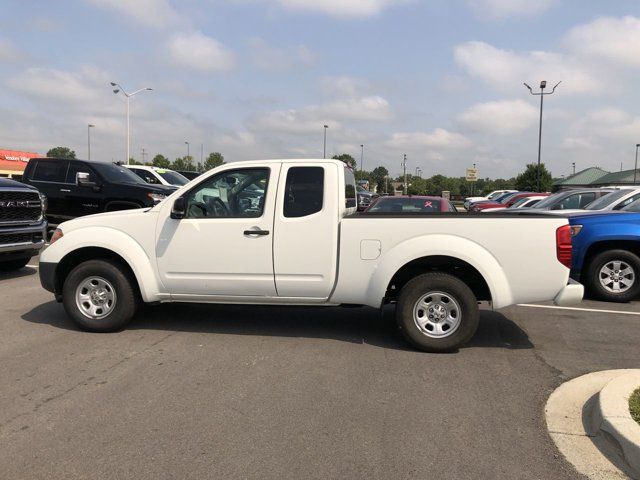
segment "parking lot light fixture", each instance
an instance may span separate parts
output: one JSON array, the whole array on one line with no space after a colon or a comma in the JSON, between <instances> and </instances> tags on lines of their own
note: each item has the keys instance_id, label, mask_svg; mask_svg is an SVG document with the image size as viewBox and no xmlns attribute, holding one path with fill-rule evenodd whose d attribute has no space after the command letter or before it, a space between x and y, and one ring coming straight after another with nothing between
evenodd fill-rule
<instances>
[{"instance_id":1,"label":"parking lot light fixture","mask_svg":"<svg viewBox=\"0 0 640 480\"><path fill-rule=\"evenodd\" d=\"M637 166L638 160L638 149L640 146L640 144L636 144L635 164L634 171L634 184L636 184L637 172L638 164Z\"/></svg>"},{"instance_id":2,"label":"parking lot light fixture","mask_svg":"<svg viewBox=\"0 0 640 480\"><path fill-rule=\"evenodd\" d=\"M545 87L546 89L547 82L544 80L540 82L540 92L534 93L531 87L526 83L524 83L525 87L529 90L530 94L536 96L540 96L540 106L539 129L538 156L537 166L538 164L537 173L537 191L540 192L541 190L540 180L541 150L541 139L542 125L543 103L543 99L545 95L550 95L554 93L556 88L561 82L559 82L554 86L550 92L544 92Z\"/></svg>"},{"instance_id":3,"label":"parking lot light fixture","mask_svg":"<svg viewBox=\"0 0 640 480\"><path fill-rule=\"evenodd\" d=\"M191 156L190 155L190 145L188 141L183 142L186 144L187 148L187 157Z\"/></svg>"},{"instance_id":4,"label":"parking lot light fixture","mask_svg":"<svg viewBox=\"0 0 640 480\"><path fill-rule=\"evenodd\" d=\"M137 90L133 92L129 93L117 82L110 82L111 87L118 87L113 89L113 93L117 95L120 91L125 95L126 99L126 121L127 125L126 146L126 164L129 165L130 161L130 98L141 92L146 91L152 91L153 89L149 87L145 87Z\"/></svg>"},{"instance_id":5,"label":"parking lot light fixture","mask_svg":"<svg viewBox=\"0 0 640 480\"><path fill-rule=\"evenodd\" d=\"M329 127L328 125L324 125L324 132L323 151L323 159L326 159L326 148L327 134L327 130Z\"/></svg>"}]
</instances>

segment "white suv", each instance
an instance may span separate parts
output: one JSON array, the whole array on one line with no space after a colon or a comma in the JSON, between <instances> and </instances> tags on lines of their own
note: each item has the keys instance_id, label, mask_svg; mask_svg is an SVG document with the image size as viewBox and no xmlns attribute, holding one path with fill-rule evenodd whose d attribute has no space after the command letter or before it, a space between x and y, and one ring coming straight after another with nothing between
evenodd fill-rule
<instances>
[{"instance_id":1,"label":"white suv","mask_svg":"<svg viewBox=\"0 0 640 480\"><path fill-rule=\"evenodd\" d=\"M172 170L152 166L132 165L125 165L125 167L129 169L149 184L156 184L170 186L182 186L188 183L189 180L181 174Z\"/></svg>"}]
</instances>

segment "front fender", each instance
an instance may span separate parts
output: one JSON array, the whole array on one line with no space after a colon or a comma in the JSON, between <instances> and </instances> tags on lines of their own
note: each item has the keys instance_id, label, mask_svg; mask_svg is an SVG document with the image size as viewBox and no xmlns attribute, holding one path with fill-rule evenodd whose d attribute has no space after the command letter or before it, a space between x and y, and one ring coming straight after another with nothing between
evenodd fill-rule
<instances>
[{"instance_id":1,"label":"front fender","mask_svg":"<svg viewBox=\"0 0 640 480\"><path fill-rule=\"evenodd\" d=\"M159 281L147 254L140 244L131 237L119 230L106 227L87 227L75 230L71 230L44 251L40 257L40 262L59 264L64 257L73 252L86 247L97 247L112 251L124 259L131 268L136 278L144 301L149 302L159 301L161 289Z\"/></svg>"},{"instance_id":2,"label":"front fender","mask_svg":"<svg viewBox=\"0 0 640 480\"><path fill-rule=\"evenodd\" d=\"M506 277L502 268L494 256L482 246L466 238L452 235L435 234L416 237L405 241L397 245L385 254L371 278L367 290L368 305L379 306L380 299L384 298L388 286L395 273L408 263L419 258L431 256L449 256L463 261L474 267L484 278L489 288L494 308L499 308L512 304L513 296Z\"/></svg>"}]
</instances>

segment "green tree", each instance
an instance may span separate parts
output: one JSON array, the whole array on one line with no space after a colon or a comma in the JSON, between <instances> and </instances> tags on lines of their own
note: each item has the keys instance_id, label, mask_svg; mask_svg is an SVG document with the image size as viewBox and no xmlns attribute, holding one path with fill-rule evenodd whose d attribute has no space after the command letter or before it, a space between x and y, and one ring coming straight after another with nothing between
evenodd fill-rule
<instances>
[{"instance_id":1,"label":"green tree","mask_svg":"<svg viewBox=\"0 0 640 480\"><path fill-rule=\"evenodd\" d=\"M515 188L522 191L537 191L537 183L538 171L540 174L540 191L551 191L552 183L553 182L551 173L547 170L544 163L541 163L539 169L537 164L531 163L533 164L527 164L525 171L517 176L515 180Z\"/></svg>"},{"instance_id":2,"label":"green tree","mask_svg":"<svg viewBox=\"0 0 640 480\"><path fill-rule=\"evenodd\" d=\"M47 152L46 156L50 158L60 158L75 159L76 155L75 151L74 151L69 148L60 146L52 148Z\"/></svg>"},{"instance_id":3,"label":"green tree","mask_svg":"<svg viewBox=\"0 0 640 480\"><path fill-rule=\"evenodd\" d=\"M217 152L211 152L208 156L204 162L203 169L203 171L207 171L217 167L225 163L224 157L221 153Z\"/></svg>"},{"instance_id":4,"label":"green tree","mask_svg":"<svg viewBox=\"0 0 640 480\"><path fill-rule=\"evenodd\" d=\"M193 163L193 156L186 156L177 158L171 165L171 169L175 170L190 171L195 171L195 166Z\"/></svg>"},{"instance_id":5,"label":"green tree","mask_svg":"<svg viewBox=\"0 0 640 480\"><path fill-rule=\"evenodd\" d=\"M335 159L340 160L347 164L351 169L355 171L357 166L356 161L353 156L350 155L350 154L344 153L340 155L335 155L331 158Z\"/></svg>"},{"instance_id":6,"label":"green tree","mask_svg":"<svg viewBox=\"0 0 640 480\"><path fill-rule=\"evenodd\" d=\"M171 164L170 160L164 156L160 154L158 154L153 157L152 161L152 165L161 168L168 168L172 165Z\"/></svg>"},{"instance_id":7,"label":"green tree","mask_svg":"<svg viewBox=\"0 0 640 480\"><path fill-rule=\"evenodd\" d=\"M132 157L129 160L129 164L132 165L145 165L141 162L138 162L137 160Z\"/></svg>"},{"instance_id":8,"label":"green tree","mask_svg":"<svg viewBox=\"0 0 640 480\"><path fill-rule=\"evenodd\" d=\"M377 187L377 192L383 192L385 185L385 179L389 174L388 170L383 166L377 166L371 173L371 178L373 182Z\"/></svg>"}]
</instances>

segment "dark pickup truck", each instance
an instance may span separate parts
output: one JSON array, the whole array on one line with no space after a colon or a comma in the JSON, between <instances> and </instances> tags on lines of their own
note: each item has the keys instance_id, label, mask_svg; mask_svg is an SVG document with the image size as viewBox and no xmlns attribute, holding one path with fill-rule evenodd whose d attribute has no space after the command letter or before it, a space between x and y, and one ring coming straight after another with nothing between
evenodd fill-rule
<instances>
[{"instance_id":1,"label":"dark pickup truck","mask_svg":"<svg viewBox=\"0 0 640 480\"><path fill-rule=\"evenodd\" d=\"M105 162L52 158L31 158L23 174L22 182L37 188L45 195L48 201L47 217L51 223L58 223L78 217L101 212L151 207L173 192L176 188L159 185L150 185L125 167Z\"/></svg>"},{"instance_id":2,"label":"dark pickup truck","mask_svg":"<svg viewBox=\"0 0 640 480\"><path fill-rule=\"evenodd\" d=\"M31 257L38 254L39 250L44 246L46 234L47 224L45 218L46 198L36 189L12 180L0 178L0 271L18 270L26 265Z\"/></svg>"}]
</instances>

